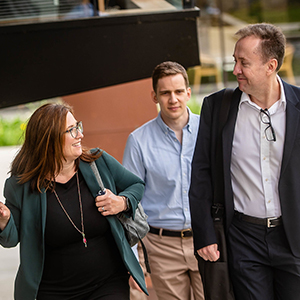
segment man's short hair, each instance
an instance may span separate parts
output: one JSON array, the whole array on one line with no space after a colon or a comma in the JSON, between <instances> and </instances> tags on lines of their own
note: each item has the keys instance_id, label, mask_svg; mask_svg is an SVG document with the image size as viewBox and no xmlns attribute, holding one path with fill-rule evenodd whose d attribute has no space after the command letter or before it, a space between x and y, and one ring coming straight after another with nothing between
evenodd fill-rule
<instances>
[{"instance_id":1,"label":"man's short hair","mask_svg":"<svg viewBox=\"0 0 300 300\"><path fill-rule=\"evenodd\" d=\"M257 37L257 38L261 39L260 48L263 63L265 63L269 60L273 58L277 59L278 65L276 71L279 71L284 59L286 39L280 28L268 23L259 23L257 24L251 24L237 31L235 35L241 40L246 37L253 36Z\"/></svg>"},{"instance_id":2,"label":"man's short hair","mask_svg":"<svg viewBox=\"0 0 300 300\"><path fill-rule=\"evenodd\" d=\"M178 63L170 61L166 61L156 66L152 74L152 84L154 92L156 93L158 80L164 77L173 75L182 74L183 77L185 82L186 88L190 87L189 86L189 82L187 73L184 67Z\"/></svg>"}]
</instances>

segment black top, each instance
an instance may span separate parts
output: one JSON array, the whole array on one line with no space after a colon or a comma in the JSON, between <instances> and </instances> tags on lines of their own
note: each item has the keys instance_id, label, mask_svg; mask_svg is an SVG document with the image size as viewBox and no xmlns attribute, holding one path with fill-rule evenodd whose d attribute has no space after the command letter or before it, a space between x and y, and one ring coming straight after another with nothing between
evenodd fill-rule
<instances>
[{"instance_id":1,"label":"black top","mask_svg":"<svg viewBox=\"0 0 300 300\"><path fill-rule=\"evenodd\" d=\"M80 172L79 173L80 190L82 202L85 233L87 241L87 247L84 246L82 236L74 227L59 204L54 193L47 192L47 214L45 234L45 259L43 276L39 288L38 299L53 299L48 295L53 295L55 300L55 295L65 295L68 297L78 296L92 291L103 284L106 280L118 275L127 273L116 245L111 233L109 224L105 217L102 216L95 205L95 201L84 180ZM66 184L56 183L55 191L68 214L78 229L82 231L81 224L81 218L78 194L76 175L74 175Z\"/></svg>"}]
</instances>

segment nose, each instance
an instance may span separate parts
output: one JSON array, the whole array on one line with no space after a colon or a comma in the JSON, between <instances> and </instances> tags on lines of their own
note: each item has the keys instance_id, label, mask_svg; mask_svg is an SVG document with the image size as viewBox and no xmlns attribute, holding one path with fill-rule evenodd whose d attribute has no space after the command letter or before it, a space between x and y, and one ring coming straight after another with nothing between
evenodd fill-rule
<instances>
[{"instance_id":1,"label":"nose","mask_svg":"<svg viewBox=\"0 0 300 300\"><path fill-rule=\"evenodd\" d=\"M239 74L241 74L241 69L238 63L236 62L234 66L233 74L236 76Z\"/></svg>"},{"instance_id":2,"label":"nose","mask_svg":"<svg viewBox=\"0 0 300 300\"><path fill-rule=\"evenodd\" d=\"M77 136L76 138L79 139L84 137L83 133L79 130L78 129Z\"/></svg>"},{"instance_id":3,"label":"nose","mask_svg":"<svg viewBox=\"0 0 300 300\"><path fill-rule=\"evenodd\" d=\"M170 95L169 101L170 103L174 103L178 101L177 100L175 93L172 92Z\"/></svg>"}]
</instances>

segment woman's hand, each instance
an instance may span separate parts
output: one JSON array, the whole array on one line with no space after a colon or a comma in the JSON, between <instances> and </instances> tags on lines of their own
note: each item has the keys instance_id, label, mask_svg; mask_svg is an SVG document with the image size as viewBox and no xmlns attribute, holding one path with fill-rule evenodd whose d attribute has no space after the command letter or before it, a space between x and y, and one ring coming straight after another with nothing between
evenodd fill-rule
<instances>
[{"instance_id":1,"label":"woman's hand","mask_svg":"<svg viewBox=\"0 0 300 300\"><path fill-rule=\"evenodd\" d=\"M126 202L123 197L115 195L109 189L105 189L106 193L104 195L98 196L96 197L95 201L96 207L97 205L98 210L103 216L114 215L126 209Z\"/></svg>"},{"instance_id":2,"label":"woman's hand","mask_svg":"<svg viewBox=\"0 0 300 300\"><path fill-rule=\"evenodd\" d=\"M10 211L6 205L4 205L0 200L0 229L2 232L5 228L10 218Z\"/></svg>"}]
</instances>

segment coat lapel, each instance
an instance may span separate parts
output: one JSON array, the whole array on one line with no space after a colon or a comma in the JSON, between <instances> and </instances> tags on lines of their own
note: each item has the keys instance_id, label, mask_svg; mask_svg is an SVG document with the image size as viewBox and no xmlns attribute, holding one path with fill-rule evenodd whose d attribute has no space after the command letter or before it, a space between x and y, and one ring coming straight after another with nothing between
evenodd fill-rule
<instances>
[{"instance_id":1,"label":"coat lapel","mask_svg":"<svg viewBox=\"0 0 300 300\"><path fill-rule=\"evenodd\" d=\"M226 176L231 174L228 174L228 170L230 173L231 155L233 138L235 126L238 110L239 102L240 104L241 91L237 88L234 92L232 97L232 101L227 121L224 127L222 134L223 156L224 167L225 179L226 181Z\"/></svg>"},{"instance_id":2,"label":"coat lapel","mask_svg":"<svg viewBox=\"0 0 300 300\"><path fill-rule=\"evenodd\" d=\"M284 82L284 88L287 102L286 115L286 132L285 141L282 164L281 173L283 172L288 162L297 136L297 131L294 129L297 128L300 121L300 105L299 100L290 85L289 85ZM241 92L237 89L234 93L230 110L227 123L224 128L222 136L223 148L223 153L225 180L227 175L230 175L231 152L232 148L232 144L235 126L238 111L238 107L240 100Z\"/></svg>"},{"instance_id":3,"label":"coat lapel","mask_svg":"<svg viewBox=\"0 0 300 300\"><path fill-rule=\"evenodd\" d=\"M292 89L288 84L284 83L284 87L286 98L287 103L286 110L286 127L285 140L283 154L281 172L282 175L288 163L289 162L296 138L299 133L296 128L299 128L300 114L300 110L296 107L299 106L299 100Z\"/></svg>"},{"instance_id":4,"label":"coat lapel","mask_svg":"<svg viewBox=\"0 0 300 300\"><path fill-rule=\"evenodd\" d=\"M43 187L42 192L39 196L40 197L41 209L41 216L42 226L43 234L45 231L46 223L47 207L47 195L44 188Z\"/></svg>"},{"instance_id":5,"label":"coat lapel","mask_svg":"<svg viewBox=\"0 0 300 300\"><path fill-rule=\"evenodd\" d=\"M228 229L232 219L233 215L234 208L233 203L233 197L231 185L231 175L230 171L231 161L232 145L234 133L235 126L241 95L241 91L237 88L234 92L232 97L232 101L229 113L227 122L224 127L222 134L223 156L224 181L224 194L225 200L226 222L226 228Z\"/></svg>"}]
</instances>

